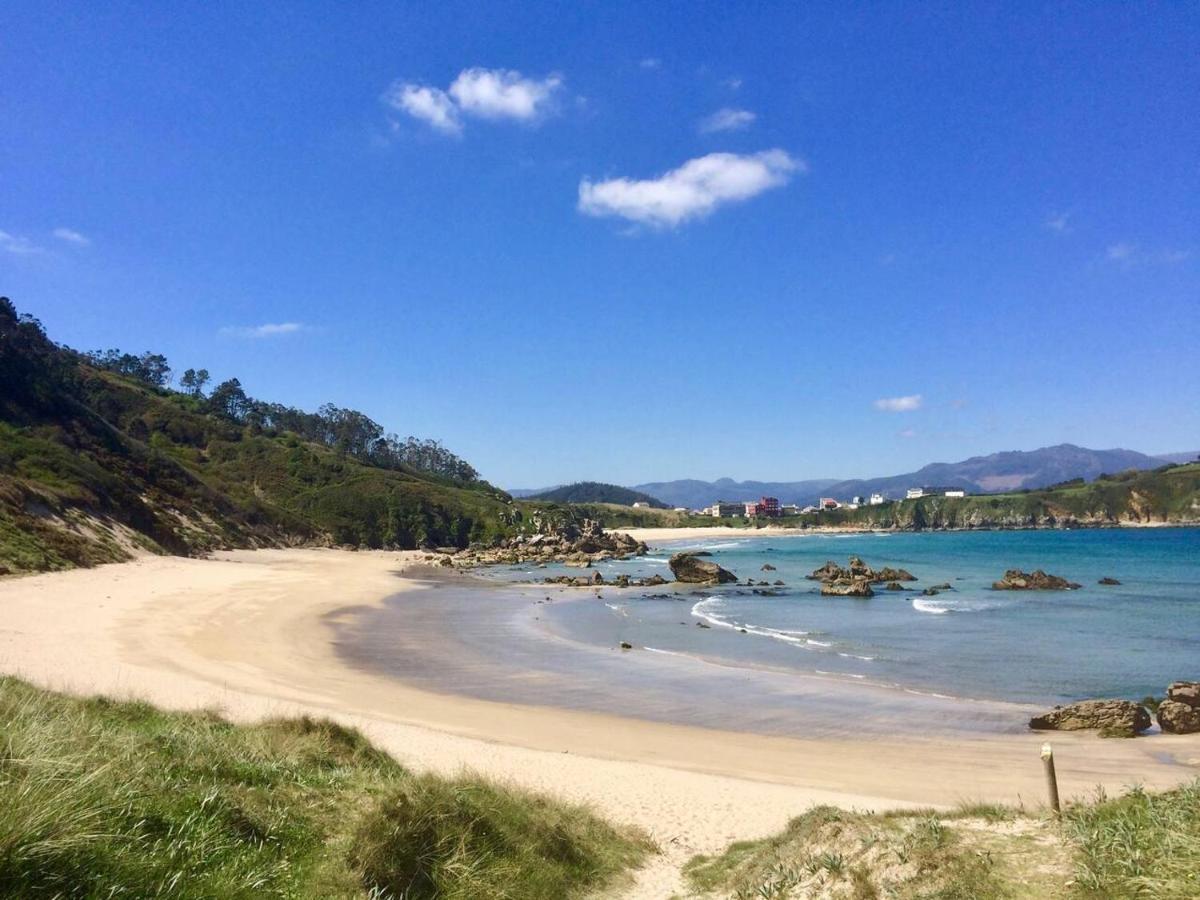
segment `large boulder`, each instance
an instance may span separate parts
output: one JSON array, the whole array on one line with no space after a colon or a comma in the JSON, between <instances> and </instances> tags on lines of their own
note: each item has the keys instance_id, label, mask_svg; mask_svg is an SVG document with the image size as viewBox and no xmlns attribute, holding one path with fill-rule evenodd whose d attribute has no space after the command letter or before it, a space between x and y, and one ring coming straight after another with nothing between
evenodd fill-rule
<instances>
[{"instance_id":1,"label":"large boulder","mask_svg":"<svg viewBox=\"0 0 1200 900\"><path fill-rule=\"evenodd\" d=\"M1114 699L1100 699L1080 702L1055 708L1030 720L1029 727L1035 730L1061 730L1066 731L1098 729L1102 736L1119 736L1132 737L1151 726L1151 718L1145 708L1133 701Z\"/></svg>"},{"instance_id":2,"label":"large boulder","mask_svg":"<svg viewBox=\"0 0 1200 900\"><path fill-rule=\"evenodd\" d=\"M695 553L681 552L673 555L668 562L676 581L688 583L713 584L736 582L737 577L714 562L699 558Z\"/></svg>"},{"instance_id":3,"label":"large boulder","mask_svg":"<svg viewBox=\"0 0 1200 900\"><path fill-rule=\"evenodd\" d=\"M1167 699L1185 704L1194 707L1200 707L1200 682L1180 682L1171 683L1167 690Z\"/></svg>"},{"instance_id":4,"label":"large boulder","mask_svg":"<svg viewBox=\"0 0 1200 900\"><path fill-rule=\"evenodd\" d=\"M863 578L845 579L822 584L821 595L832 596L872 597L874 594L869 581Z\"/></svg>"},{"instance_id":5,"label":"large boulder","mask_svg":"<svg viewBox=\"0 0 1200 900\"><path fill-rule=\"evenodd\" d=\"M827 583L843 581L864 580L870 583L880 583L918 580L908 570L886 567L875 571L859 557L855 556L849 559L848 566L844 568L839 566L831 559L806 577L811 580L815 580Z\"/></svg>"},{"instance_id":6,"label":"large boulder","mask_svg":"<svg viewBox=\"0 0 1200 900\"><path fill-rule=\"evenodd\" d=\"M807 576L805 577L811 580L816 580L824 582L831 582L843 577L844 571L836 562L830 560Z\"/></svg>"},{"instance_id":7,"label":"large boulder","mask_svg":"<svg viewBox=\"0 0 1200 900\"><path fill-rule=\"evenodd\" d=\"M1200 707L1190 705L1186 703L1168 699L1159 704L1157 711L1158 722L1164 732L1179 734L1200 733Z\"/></svg>"},{"instance_id":8,"label":"large boulder","mask_svg":"<svg viewBox=\"0 0 1200 900\"><path fill-rule=\"evenodd\" d=\"M1080 584L1072 582L1059 576L1049 574L1040 569L1036 570L1032 573L1026 573L1018 569L1009 569L1001 580L993 583L993 590L1066 590L1080 588Z\"/></svg>"}]
</instances>

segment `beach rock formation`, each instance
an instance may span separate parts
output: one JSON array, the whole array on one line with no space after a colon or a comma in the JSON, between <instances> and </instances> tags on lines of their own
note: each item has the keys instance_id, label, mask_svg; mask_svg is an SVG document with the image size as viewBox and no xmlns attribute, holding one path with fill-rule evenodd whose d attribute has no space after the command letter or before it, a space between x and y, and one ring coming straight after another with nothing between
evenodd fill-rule
<instances>
[{"instance_id":1,"label":"beach rock formation","mask_svg":"<svg viewBox=\"0 0 1200 900\"><path fill-rule=\"evenodd\" d=\"M1036 570L1032 573L1026 573L1018 569L1011 569L1006 571L1002 579L993 583L993 590L1067 590L1080 588L1080 584L1072 582L1059 576L1049 574L1040 569Z\"/></svg>"},{"instance_id":2,"label":"beach rock formation","mask_svg":"<svg viewBox=\"0 0 1200 900\"><path fill-rule=\"evenodd\" d=\"M1174 682L1168 687L1167 698L1159 706L1157 712L1158 723L1164 732L1179 734L1200 733L1200 682Z\"/></svg>"},{"instance_id":3,"label":"beach rock formation","mask_svg":"<svg viewBox=\"0 0 1200 900\"><path fill-rule=\"evenodd\" d=\"M776 571L776 567L770 564L771 563L766 563L761 567L761 571Z\"/></svg>"},{"instance_id":4,"label":"beach rock formation","mask_svg":"<svg viewBox=\"0 0 1200 900\"><path fill-rule=\"evenodd\" d=\"M821 595L832 596L871 597L875 595L868 580L862 578L856 579L845 579L822 584L820 591Z\"/></svg>"},{"instance_id":5,"label":"beach rock formation","mask_svg":"<svg viewBox=\"0 0 1200 900\"><path fill-rule=\"evenodd\" d=\"M438 551L446 561L437 564L467 568L480 565L532 563L536 565L558 562L575 567L586 568L597 562L645 555L648 551L647 545L625 533L605 531L599 522L585 518L581 523L569 523L560 526L544 525L543 530L535 534L524 534L502 539L492 546L474 544L464 550L445 548Z\"/></svg>"},{"instance_id":6,"label":"beach rock formation","mask_svg":"<svg viewBox=\"0 0 1200 900\"><path fill-rule=\"evenodd\" d=\"M1114 578L1106 576L1098 580L1098 584L1107 586L1120 585L1121 583L1120 581Z\"/></svg>"},{"instance_id":7,"label":"beach rock formation","mask_svg":"<svg viewBox=\"0 0 1200 900\"><path fill-rule=\"evenodd\" d=\"M906 570L885 567L875 571L860 558L855 556L849 559L849 565L843 569L831 560L812 572L806 578L827 583L846 581L864 580L870 583L878 583L908 581L916 581L916 577Z\"/></svg>"},{"instance_id":8,"label":"beach rock formation","mask_svg":"<svg viewBox=\"0 0 1200 900\"><path fill-rule=\"evenodd\" d=\"M669 565L676 581L688 583L707 584L716 584L736 582L737 576L713 562L698 558L697 554L689 552L681 552L673 555L669 560Z\"/></svg>"},{"instance_id":9,"label":"beach rock formation","mask_svg":"<svg viewBox=\"0 0 1200 900\"><path fill-rule=\"evenodd\" d=\"M1132 737L1151 726L1151 717L1144 707L1132 701L1115 699L1100 699L1084 701L1064 706L1056 706L1052 710L1030 719L1029 728L1036 730L1061 730L1066 731L1098 729L1102 736L1119 736Z\"/></svg>"}]
</instances>

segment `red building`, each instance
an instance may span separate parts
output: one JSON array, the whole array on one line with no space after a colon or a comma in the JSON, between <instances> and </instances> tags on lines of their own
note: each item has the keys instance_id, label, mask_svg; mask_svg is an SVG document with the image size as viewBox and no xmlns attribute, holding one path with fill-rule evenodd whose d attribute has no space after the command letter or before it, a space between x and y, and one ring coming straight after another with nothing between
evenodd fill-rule
<instances>
[{"instance_id":1,"label":"red building","mask_svg":"<svg viewBox=\"0 0 1200 900\"><path fill-rule=\"evenodd\" d=\"M745 512L748 517L779 517L781 514L780 504L778 498L765 496L756 502L747 502L745 505Z\"/></svg>"}]
</instances>

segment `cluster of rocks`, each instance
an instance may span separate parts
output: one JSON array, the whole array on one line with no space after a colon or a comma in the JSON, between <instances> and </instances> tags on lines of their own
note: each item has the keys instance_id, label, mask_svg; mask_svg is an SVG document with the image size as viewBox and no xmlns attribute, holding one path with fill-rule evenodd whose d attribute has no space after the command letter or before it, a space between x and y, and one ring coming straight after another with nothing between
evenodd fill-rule
<instances>
[{"instance_id":1,"label":"cluster of rocks","mask_svg":"<svg viewBox=\"0 0 1200 900\"><path fill-rule=\"evenodd\" d=\"M548 576L542 580L547 584L559 584L580 587L605 585L617 588L642 587L659 586L668 583L666 579L657 574L644 578L632 578L627 574L620 574L610 581L606 581L600 571L595 571L589 576Z\"/></svg>"},{"instance_id":2,"label":"cluster of rocks","mask_svg":"<svg viewBox=\"0 0 1200 900\"><path fill-rule=\"evenodd\" d=\"M1002 579L993 583L993 590L1067 590L1078 589L1081 585L1058 576L1049 574L1040 569L1036 570L1032 573L1026 573L1019 569L1011 569L1006 571Z\"/></svg>"},{"instance_id":3,"label":"cluster of rocks","mask_svg":"<svg viewBox=\"0 0 1200 900\"><path fill-rule=\"evenodd\" d=\"M627 534L619 532L606 532L597 520L585 519L580 524L570 523L560 526L548 526L537 534L524 534L502 539L493 546L472 545L465 549L443 548L425 558L441 566L469 567L500 564L511 565L529 563L544 565L557 562L586 569L596 562L645 555L648 551L647 545Z\"/></svg>"},{"instance_id":4,"label":"cluster of rocks","mask_svg":"<svg viewBox=\"0 0 1200 900\"><path fill-rule=\"evenodd\" d=\"M669 560L670 568L677 582L711 585L736 582L738 577L711 560L701 558L711 555L706 552L682 552L674 554Z\"/></svg>"},{"instance_id":5,"label":"cluster of rocks","mask_svg":"<svg viewBox=\"0 0 1200 900\"><path fill-rule=\"evenodd\" d=\"M1149 728L1152 723L1151 714L1142 703L1118 699L1097 699L1057 706L1047 712L1030 719L1029 728L1037 730L1098 730L1101 737L1133 737ZM1156 717L1163 732L1178 734L1200 733L1200 682L1175 682L1168 686L1166 699L1157 704Z\"/></svg>"},{"instance_id":6,"label":"cluster of rocks","mask_svg":"<svg viewBox=\"0 0 1200 900\"><path fill-rule=\"evenodd\" d=\"M903 590L900 581L916 581L916 577L906 570L886 567L876 570L867 565L860 557L850 557L848 566L843 568L831 560L809 574L806 578L822 582L821 594L835 596L872 597L874 593L871 584L887 583L888 590Z\"/></svg>"}]
</instances>

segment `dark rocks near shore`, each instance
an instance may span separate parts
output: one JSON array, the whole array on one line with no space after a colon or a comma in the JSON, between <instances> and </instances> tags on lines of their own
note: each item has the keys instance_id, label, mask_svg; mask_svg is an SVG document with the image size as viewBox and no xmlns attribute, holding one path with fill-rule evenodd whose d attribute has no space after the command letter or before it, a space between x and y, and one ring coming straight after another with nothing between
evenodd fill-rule
<instances>
[{"instance_id":1,"label":"dark rocks near shore","mask_svg":"<svg viewBox=\"0 0 1200 900\"><path fill-rule=\"evenodd\" d=\"M673 555L668 562L676 581L685 583L704 584L719 584L737 582L737 576L713 562L699 558L698 554L691 552L681 552Z\"/></svg>"},{"instance_id":2,"label":"dark rocks near shore","mask_svg":"<svg viewBox=\"0 0 1200 900\"><path fill-rule=\"evenodd\" d=\"M819 592L825 596L871 597L875 594L869 582L864 579L854 579L850 580L841 580L824 583Z\"/></svg>"},{"instance_id":3,"label":"dark rocks near shore","mask_svg":"<svg viewBox=\"0 0 1200 900\"><path fill-rule=\"evenodd\" d=\"M646 555L648 546L625 533L605 531L599 522L585 518L581 523L569 523L559 527L545 526L543 531L535 534L524 534L502 539L494 546L473 545L464 550L441 548L435 564L467 568L481 565L533 563L539 565L555 562L578 568L590 568L595 562Z\"/></svg>"},{"instance_id":4,"label":"dark rocks near shore","mask_svg":"<svg viewBox=\"0 0 1200 900\"><path fill-rule=\"evenodd\" d=\"M1108 576L1099 579L1098 584L1108 586L1112 586L1119 585L1122 583L1117 579Z\"/></svg>"},{"instance_id":5,"label":"dark rocks near shore","mask_svg":"<svg viewBox=\"0 0 1200 900\"><path fill-rule=\"evenodd\" d=\"M862 580L872 583L915 581L916 577L906 570L889 567L884 567L878 570L873 569L860 558L856 556L850 558L848 566L844 568L831 560L812 572L806 578L827 583L844 582Z\"/></svg>"},{"instance_id":6,"label":"dark rocks near shore","mask_svg":"<svg viewBox=\"0 0 1200 900\"><path fill-rule=\"evenodd\" d=\"M768 571L776 571L776 567L770 564L771 563L766 563L761 567L761 571L767 572Z\"/></svg>"},{"instance_id":7,"label":"dark rocks near shore","mask_svg":"<svg viewBox=\"0 0 1200 900\"><path fill-rule=\"evenodd\" d=\"M1036 730L1098 730L1101 737L1133 737L1151 726L1151 717L1143 706L1132 701L1116 699L1097 699L1060 706L1029 720L1029 728Z\"/></svg>"},{"instance_id":8,"label":"dark rocks near shore","mask_svg":"<svg viewBox=\"0 0 1200 900\"><path fill-rule=\"evenodd\" d=\"M1073 590L1082 586L1077 583L1071 582L1059 576L1049 574L1040 569L1036 570L1032 573L1026 573L1019 569L1011 569L1006 571L1004 576L1001 580L994 582L992 586L994 590Z\"/></svg>"},{"instance_id":9,"label":"dark rocks near shore","mask_svg":"<svg viewBox=\"0 0 1200 900\"><path fill-rule=\"evenodd\" d=\"M1179 734L1200 733L1200 682L1174 682L1168 687L1166 699L1158 705L1157 714L1158 723L1164 732Z\"/></svg>"}]
</instances>

